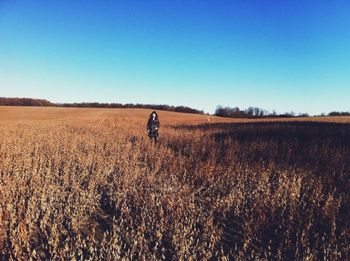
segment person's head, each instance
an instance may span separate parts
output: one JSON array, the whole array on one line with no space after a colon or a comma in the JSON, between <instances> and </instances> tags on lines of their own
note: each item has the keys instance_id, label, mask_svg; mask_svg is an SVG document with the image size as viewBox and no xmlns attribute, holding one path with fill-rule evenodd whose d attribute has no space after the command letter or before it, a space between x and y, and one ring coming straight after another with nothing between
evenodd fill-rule
<instances>
[{"instance_id":1,"label":"person's head","mask_svg":"<svg viewBox=\"0 0 350 261\"><path fill-rule=\"evenodd\" d=\"M157 111L153 111L150 116L150 118L155 119L159 118L158 117L157 113L155 112Z\"/></svg>"}]
</instances>

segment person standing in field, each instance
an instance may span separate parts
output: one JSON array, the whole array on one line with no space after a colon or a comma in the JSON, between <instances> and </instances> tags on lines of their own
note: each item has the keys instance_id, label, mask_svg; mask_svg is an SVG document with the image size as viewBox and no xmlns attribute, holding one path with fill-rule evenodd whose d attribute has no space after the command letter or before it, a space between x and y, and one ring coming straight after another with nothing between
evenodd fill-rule
<instances>
[{"instance_id":1,"label":"person standing in field","mask_svg":"<svg viewBox=\"0 0 350 261\"><path fill-rule=\"evenodd\" d=\"M147 125L148 136L149 136L151 142L153 139L156 144L158 140L158 131L160 126L159 117L158 119L158 115L154 110L150 115Z\"/></svg>"}]
</instances>

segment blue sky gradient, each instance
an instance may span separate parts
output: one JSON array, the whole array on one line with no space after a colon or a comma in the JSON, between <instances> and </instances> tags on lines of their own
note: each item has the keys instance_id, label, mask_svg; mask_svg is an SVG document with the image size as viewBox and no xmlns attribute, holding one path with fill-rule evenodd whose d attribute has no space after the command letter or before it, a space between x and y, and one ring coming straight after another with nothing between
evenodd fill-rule
<instances>
[{"instance_id":1,"label":"blue sky gradient","mask_svg":"<svg viewBox=\"0 0 350 261\"><path fill-rule=\"evenodd\" d=\"M0 0L0 96L44 98L54 102L93 102L149 103L191 106L213 113L217 105L237 106L243 109L249 106L256 106L279 112L303 112L318 114L334 110L350 111L350 1L303 0L269 1L254 0L250 1L206 0L166 1L162 0L108 1L20 1Z\"/></svg>"}]
</instances>

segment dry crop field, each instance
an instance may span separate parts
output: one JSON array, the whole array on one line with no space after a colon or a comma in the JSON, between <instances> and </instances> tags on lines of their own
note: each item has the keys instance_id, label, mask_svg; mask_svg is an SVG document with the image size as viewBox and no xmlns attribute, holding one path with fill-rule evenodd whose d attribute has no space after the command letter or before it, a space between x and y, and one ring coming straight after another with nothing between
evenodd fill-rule
<instances>
[{"instance_id":1,"label":"dry crop field","mask_svg":"<svg viewBox=\"0 0 350 261\"><path fill-rule=\"evenodd\" d=\"M0 107L0 259L41 260L122 260L179 260L244 260L248 259L273 260L349 260L350 228L350 197L350 117L265 120L238 120L160 111L161 130L159 145L150 144L145 133L146 122L150 111L138 109L101 109Z\"/></svg>"}]
</instances>

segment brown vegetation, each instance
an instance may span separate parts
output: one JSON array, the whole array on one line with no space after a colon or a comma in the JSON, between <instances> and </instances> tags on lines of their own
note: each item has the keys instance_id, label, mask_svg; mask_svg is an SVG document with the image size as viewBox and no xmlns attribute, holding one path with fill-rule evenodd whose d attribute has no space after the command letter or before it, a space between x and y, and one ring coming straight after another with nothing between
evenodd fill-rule
<instances>
[{"instance_id":1,"label":"brown vegetation","mask_svg":"<svg viewBox=\"0 0 350 261\"><path fill-rule=\"evenodd\" d=\"M109 260L130 259L158 260L197 259L277 259L340 260L349 259L349 228L350 124L308 122L284 120L279 122L229 119L159 111L161 124L159 145L149 144L145 130L149 110L123 109L8 108L0 106L0 259L49 259L58 260L75 258ZM336 120L349 123L349 116ZM321 118L330 122L334 118Z\"/></svg>"}]
</instances>

